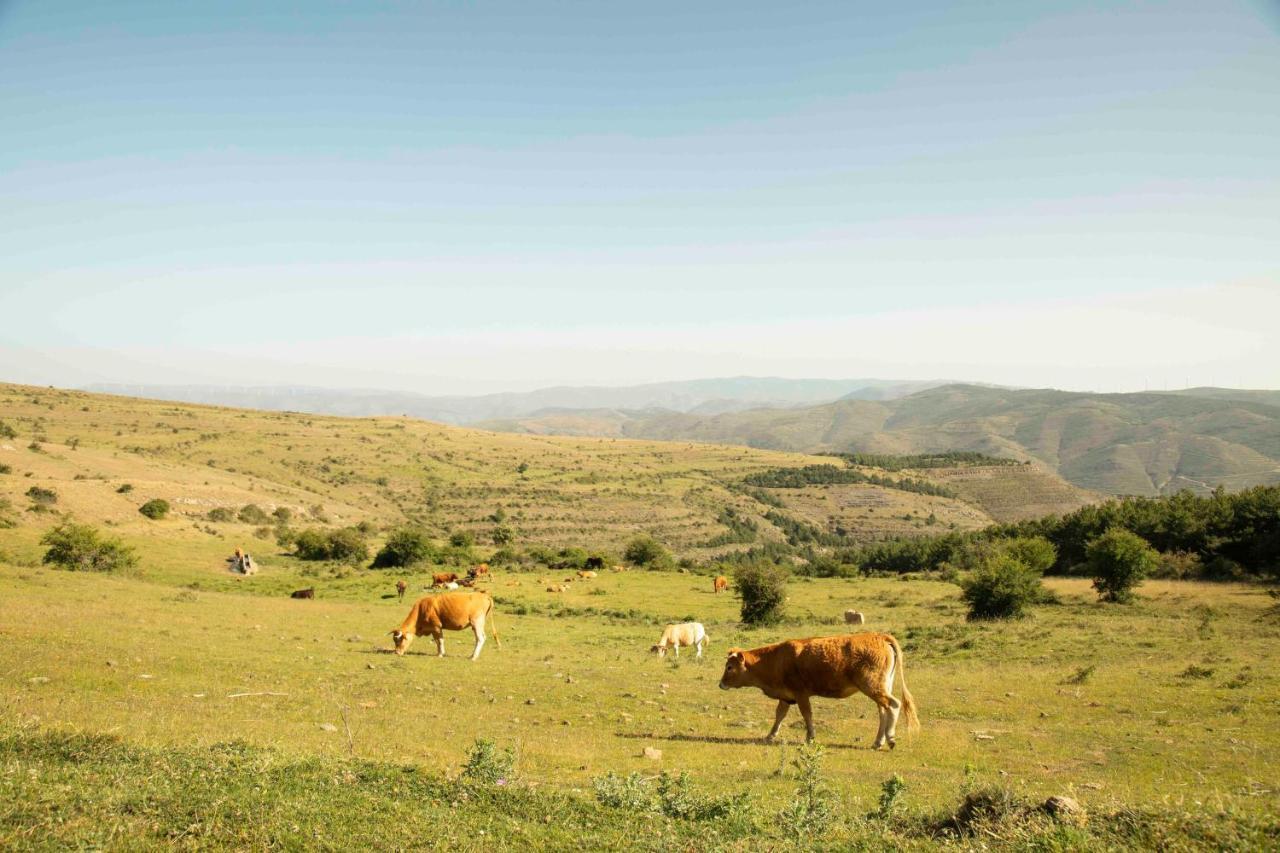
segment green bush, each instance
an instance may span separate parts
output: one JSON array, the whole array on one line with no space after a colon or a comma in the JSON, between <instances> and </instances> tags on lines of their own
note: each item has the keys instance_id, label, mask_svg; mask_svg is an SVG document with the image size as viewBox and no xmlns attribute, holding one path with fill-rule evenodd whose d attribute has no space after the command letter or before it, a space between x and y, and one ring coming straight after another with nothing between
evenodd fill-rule
<instances>
[{"instance_id":1,"label":"green bush","mask_svg":"<svg viewBox=\"0 0 1280 853\"><path fill-rule=\"evenodd\" d=\"M137 563L137 557L133 550L118 540L103 537L91 526L67 521L49 530L40 540L40 544L48 546L42 562L68 570L109 572L133 568Z\"/></svg>"},{"instance_id":2,"label":"green bush","mask_svg":"<svg viewBox=\"0 0 1280 853\"><path fill-rule=\"evenodd\" d=\"M628 542L623 554L624 560L633 565L650 569L671 569L674 565L674 561L669 551L652 537L647 535L642 535L634 538Z\"/></svg>"},{"instance_id":3,"label":"green bush","mask_svg":"<svg viewBox=\"0 0 1280 853\"><path fill-rule=\"evenodd\" d=\"M215 507L207 513L208 520L212 522L231 522L236 520L236 513L231 509L227 507Z\"/></svg>"},{"instance_id":4,"label":"green bush","mask_svg":"<svg viewBox=\"0 0 1280 853\"><path fill-rule=\"evenodd\" d=\"M741 620L748 625L765 625L778 623L783 615L786 587L789 573L784 566L765 561L756 561L738 566L734 572L734 587L741 600Z\"/></svg>"},{"instance_id":5,"label":"green bush","mask_svg":"<svg viewBox=\"0 0 1280 853\"><path fill-rule=\"evenodd\" d=\"M297 533L293 538L293 545L296 556L301 559L312 561L325 560L329 558L329 541L327 531L315 528L308 528Z\"/></svg>"},{"instance_id":6,"label":"green bush","mask_svg":"<svg viewBox=\"0 0 1280 853\"><path fill-rule=\"evenodd\" d=\"M8 474L12 473L12 467L9 465L4 463L0 463L0 474Z\"/></svg>"},{"instance_id":7,"label":"green bush","mask_svg":"<svg viewBox=\"0 0 1280 853\"><path fill-rule=\"evenodd\" d=\"M244 524L263 525L269 523L270 517L259 507L255 504L248 504L241 508L237 517Z\"/></svg>"},{"instance_id":8,"label":"green bush","mask_svg":"<svg viewBox=\"0 0 1280 853\"><path fill-rule=\"evenodd\" d=\"M969 619L1001 619L1022 617L1028 608L1040 600L1043 594L1041 574L1007 552L999 550L982 558L978 566L960 580L962 596L968 605Z\"/></svg>"},{"instance_id":9,"label":"green bush","mask_svg":"<svg viewBox=\"0 0 1280 853\"><path fill-rule=\"evenodd\" d=\"M1134 591L1143 579L1155 571L1159 564L1159 553L1141 537L1123 528L1114 527L1089 542L1086 548L1086 563L1093 580L1093 586L1098 592L1101 600L1121 603L1131 601L1134 596Z\"/></svg>"},{"instance_id":10,"label":"green bush","mask_svg":"<svg viewBox=\"0 0 1280 853\"><path fill-rule=\"evenodd\" d=\"M294 514L292 510L287 507L281 506L275 509L272 513L272 517L276 520L278 524L288 524L293 518Z\"/></svg>"},{"instance_id":11,"label":"green bush","mask_svg":"<svg viewBox=\"0 0 1280 853\"><path fill-rule=\"evenodd\" d=\"M148 501L139 507L139 512L148 518L154 520L160 520L167 516L170 510L170 505L166 500L157 498Z\"/></svg>"},{"instance_id":12,"label":"green bush","mask_svg":"<svg viewBox=\"0 0 1280 853\"><path fill-rule=\"evenodd\" d=\"M0 439L15 439L18 434L12 427L3 421L0 421Z\"/></svg>"},{"instance_id":13,"label":"green bush","mask_svg":"<svg viewBox=\"0 0 1280 853\"><path fill-rule=\"evenodd\" d=\"M451 533L449 537L449 544L456 548L469 548L475 546L475 539L474 534L469 531L459 530Z\"/></svg>"},{"instance_id":14,"label":"green bush","mask_svg":"<svg viewBox=\"0 0 1280 853\"><path fill-rule=\"evenodd\" d=\"M509 747L499 748L493 740L485 738L477 738L473 744L460 777L462 781L477 785L505 785L512 777L515 761L515 751Z\"/></svg>"},{"instance_id":15,"label":"green bush","mask_svg":"<svg viewBox=\"0 0 1280 853\"><path fill-rule=\"evenodd\" d=\"M406 567L435 560L438 555L438 550L423 530L406 527L394 531L383 546L374 557L372 568L395 568Z\"/></svg>"},{"instance_id":16,"label":"green bush","mask_svg":"<svg viewBox=\"0 0 1280 853\"><path fill-rule=\"evenodd\" d=\"M124 483L117 488L116 491L119 494L128 494L133 491L133 486L129 483Z\"/></svg>"},{"instance_id":17,"label":"green bush","mask_svg":"<svg viewBox=\"0 0 1280 853\"><path fill-rule=\"evenodd\" d=\"M509 545L515 540L515 532L511 527L500 524L495 527L491 533L491 539L494 545L498 547L504 547Z\"/></svg>"},{"instance_id":18,"label":"green bush","mask_svg":"<svg viewBox=\"0 0 1280 853\"><path fill-rule=\"evenodd\" d=\"M354 564L362 563L369 558L368 545L362 533L357 528L343 528L332 531L328 534L328 550L330 559L345 563Z\"/></svg>"}]
</instances>

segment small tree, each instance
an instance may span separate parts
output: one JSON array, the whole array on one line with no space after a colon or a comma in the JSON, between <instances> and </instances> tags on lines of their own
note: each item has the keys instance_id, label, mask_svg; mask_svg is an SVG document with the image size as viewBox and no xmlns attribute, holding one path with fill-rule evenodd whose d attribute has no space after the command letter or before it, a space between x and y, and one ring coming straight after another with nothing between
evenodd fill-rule
<instances>
[{"instance_id":1,"label":"small tree","mask_svg":"<svg viewBox=\"0 0 1280 853\"><path fill-rule=\"evenodd\" d=\"M303 560L313 561L329 559L328 537L325 531L317 528L308 528L297 533L293 538L294 555Z\"/></svg>"},{"instance_id":2,"label":"small tree","mask_svg":"<svg viewBox=\"0 0 1280 853\"><path fill-rule=\"evenodd\" d=\"M406 527L393 532L373 560L372 568L393 568L406 567L434 560L438 555L438 551L425 532L419 529Z\"/></svg>"},{"instance_id":3,"label":"small tree","mask_svg":"<svg viewBox=\"0 0 1280 853\"><path fill-rule=\"evenodd\" d=\"M225 507L215 507L207 513L208 520L214 522L231 522L236 520L236 513L231 508Z\"/></svg>"},{"instance_id":4,"label":"small tree","mask_svg":"<svg viewBox=\"0 0 1280 853\"><path fill-rule=\"evenodd\" d=\"M493 529L491 534L491 538L494 545L498 547L504 547L511 544L515 538L515 533L513 529L508 526L500 524Z\"/></svg>"},{"instance_id":5,"label":"small tree","mask_svg":"<svg viewBox=\"0 0 1280 853\"><path fill-rule=\"evenodd\" d=\"M41 544L48 546L42 562L69 570L109 572L131 568L137 564L137 557L133 550L118 540L103 537L91 526L67 521L49 530L40 540Z\"/></svg>"},{"instance_id":6,"label":"small tree","mask_svg":"<svg viewBox=\"0 0 1280 853\"><path fill-rule=\"evenodd\" d=\"M1042 598L1041 574L1007 552L998 551L982 558L976 568L960 581L962 596L969 606L969 619L1001 619L1022 617L1028 608Z\"/></svg>"},{"instance_id":7,"label":"small tree","mask_svg":"<svg viewBox=\"0 0 1280 853\"><path fill-rule=\"evenodd\" d=\"M734 589L741 599L741 620L748 625L765 625L777 623L783 614L788 573L786 567L767 561L756 561L741 565L734 572Z\"/></svg>"},{"instance_id":8,"label":"small tree","mask_svg":"<svg viewBox=\"0 0 1280 853\"><path fill-rule=\"evenodd\" d=\"M157 498L148 501L139 507L139 512L150 519L155 520L163 519L170 512L170 505L166 500Z\"/></svg>"},{"instance_id":9,"label":"small tree","mask_svg":"<svg viewBox=\"0 0 1280 853\"><path fill-rule=\"evenodd\" d=\"M469 548L475 545L475 535L469 531L461 530L452 532L449 538L449 544L456 548Z\"/></svg>"},{"instance_id":10,"label":"small tree","mask_svg":"<svg viewBox=\"0 0 1280 853\"><path fill-rule=\"evenodd\" d=\"M1159 563L1159 553L1141 537L1121 527L1112 527L1086 545L1086 562L1093 579L1093 586L1098 592L1101 600L1121 603L1131 601L1137 586L1156 569Z\"/></svg>"},{"instance_id":11,"label":"small tree","mask_svg":"<svg viewBox=\"0 0 1280 853\"><path fill-rule=\"evenodd\" d=\"M651 569L670 569L674 564L674 560L666 548L652 537L647 535L642 535L634 538L628 542L623 554L624 560L636 566Z\"/></svg>"}]
</instances>

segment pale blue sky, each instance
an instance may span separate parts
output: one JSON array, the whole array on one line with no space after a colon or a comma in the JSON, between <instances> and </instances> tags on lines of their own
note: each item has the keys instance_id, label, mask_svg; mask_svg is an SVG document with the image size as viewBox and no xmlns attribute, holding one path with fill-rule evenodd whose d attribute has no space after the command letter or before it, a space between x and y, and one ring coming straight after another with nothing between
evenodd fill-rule
<instances>
[{"instance_id":1,"label":"pale blue sky","mask_svg":"<svg viewBox=\"0 0 1280 853\"><path fill-rule=\"evenodd\" d=\"M357 384L441 392L749 374L960 378L1106 390L1188 382L1280 387L1280 343L1265 317L1280 301L1280 12L1275 2L993 2L914 4L851 3L225 2L202 4L0 0L0 378L66 384L89 381Z\"/></svg>"}]
</instances>

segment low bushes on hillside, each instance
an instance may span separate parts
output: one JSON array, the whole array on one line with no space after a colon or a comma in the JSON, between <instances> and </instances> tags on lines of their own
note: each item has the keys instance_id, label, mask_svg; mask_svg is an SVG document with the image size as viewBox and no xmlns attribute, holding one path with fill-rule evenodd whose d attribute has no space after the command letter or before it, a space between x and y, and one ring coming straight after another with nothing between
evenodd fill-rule
<instances>
[{"instance_id":1,"label":"low bushes on hillside","mask_svg":"<svg viewBox=\"0 0 1280 853\"><path fill-rule=\"evenodd\" d=\"M238 515L238 520L245 524L260 525L268 524L271 520L267 513L255 504L247 504L240 509Z\"/></svg>"},{"instance_id":2,"label":"low bushes on hillside","mask_svg":"<svg viewBox=\"0 0 1280 853\"><path fill-rule=\"evenodd\" d=\"M232 522L236 520L237 516L235 511L227 507L215 507L207 513L208 520L212 522Z\"/></svg>"},{"instance_id":3,"label":"low bushes on hillside","mask_svg":"<svg viewBox=\"0 0 1280 853\"><path fill-rule=\"evenodd\" d=\"M170 510L170 505L166 500L157 498L146 502L139 507L139 513L152 520L159 520L165 518L168 514Z\"/></svg>"},{"instance_id":4,"label":"low bushes on hillside","mask_svg":"<svg viewBox=\"0 0 1280 853\"><path fill-rule=\"evenodd\" d=\"M910 477L892 478L828 464L821 464L792 468L778 468L749 475L742 480L745 485L766 488L793 489L814 485L839 484L869 484L904 491L941 497L957 497L958 493L949 487Z\"/></svg>"},{"instance_id":5,"label":"low bushes on hillside","mask_svg":"<svg viewBox=\"0 0 1280 853\"><path fill-rule=\"evenodd\" d=\"M35 507L48 509L58 503L59 497L57 493L54 489L36 486L32 486L25 492L25 496L29 498Z\"/></svg>"},{"instance_id":6,"label":"low bushes on hillside","mask_svg":"<svg viewBox=\"0 0 1280 853\"><path fill-rule=\"evenodd\" d=\"M407 567L436 560L440 552L422 529L405 527L394 531L383 546L374 557L372 568L394 568Z\"/></svg>"},{"instance_id":7,"label":"low bushes on hillside","mask_svg":"<svg viewBox=\"0 0 1280 853\"><path fill-rule=\"evenodd\" d=\"M118 540L104 537L93 526L67 521L52 528L41 538L40 543L48 547L43 557L43 563L68 570L81 571L112 572L133 568L137 563L137 556L133 550Z\"/></svg>"},{"instance_id":8,"label":"low bushes on hillside","mask_svg":"<svg viewBox=\"0 0 1280 853\"><path fill-rule=\"evenodd\" d=\"M294 534L292 542L296 556L301 559L310 561L329 560L353 564L361 563L368 559L368 545L360 531L354 528L343 528L335 530L327 530L310 528Z\"/></svg>"},{"instance_id":9,"label":"low bushes on hillside","mask_svg":"<svg viewBox=\"0 0 1280 853\"><path fill-rule=\"evenodd\" d=\"M674 567L674 559L668 550L660 543L652 537L647 535L640 535L629 541L624 550L623 556L624 560L636 566L654 570L666 570Z\"/></svg>"},{"instance_id":10,"label":"low bushes on hillside","mask_svg":"<svg viewBox=\"0 0 1280 853\"><path fill-rule=\"evenodd\" d=\"M996 457L973 451L948 451L945 452L902 455L857 453L836 453L826 454L844 459L850 464L879 468L883 470L896 471L907 469L921 469L981 466L1010 466L1024 464L1016 460L1003 457Z\"/></svg>"}]
</instances>

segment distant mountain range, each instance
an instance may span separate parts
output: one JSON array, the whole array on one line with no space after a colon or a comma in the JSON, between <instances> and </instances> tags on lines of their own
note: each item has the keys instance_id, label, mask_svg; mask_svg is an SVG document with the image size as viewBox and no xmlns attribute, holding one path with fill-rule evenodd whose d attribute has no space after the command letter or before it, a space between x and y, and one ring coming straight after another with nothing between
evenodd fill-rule
<instances>
[{"instance_id":1,"label":"distant mountain range","mask_svg":"<svg viewBox=\"0 0 1280 853\"><path fill-rule=\"evenodd\" d=\"M696 441L805 452L850 451L890 454L972 449L1017 460L1038 460L1078 487L1111 494L1163 495L1184 489L1205 492L1220 484L1232 489L1280 482L1280 392L1201 388L1162 393L1103 394L961 385L946 385L887 400L845 399L816 406L749 410L712 415L689 412L614 409L548 410L531 416L491 420L475 426L501 431Z\"/></svg>"},{"instance_id":2,"label":"distant mountain range","mask_svg":"<svg viewBox=\"0 0 1280 853\"><path fill-rule=\"evenodd\" d=\"M145 398L270 410L282 410L343 416L403 415L450 424L468 424L484 420L521 417L548 410L598 408L637 410L655 409L698 414L719 414L757 408L788 408L845 399L893 400L919 391L948 384L945 380L904 381L867 378L840 380L761 377L732 377L615 387L561 386L520 393L502 393L472 396L432 396L394 391L268 386L149 385L97 384L86 386L83 390Z\"/></svg>"}]
</instances>

